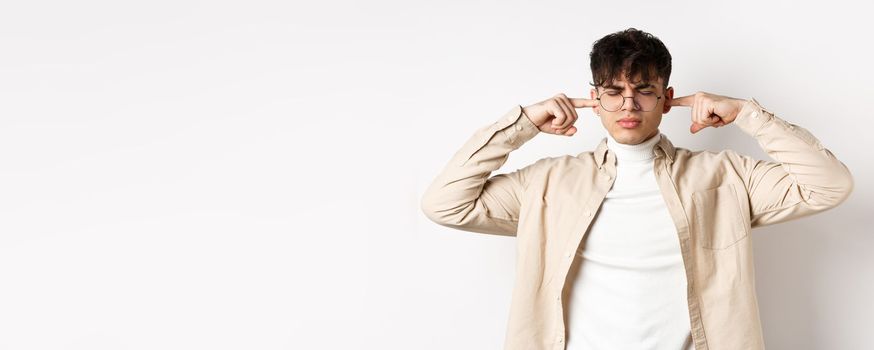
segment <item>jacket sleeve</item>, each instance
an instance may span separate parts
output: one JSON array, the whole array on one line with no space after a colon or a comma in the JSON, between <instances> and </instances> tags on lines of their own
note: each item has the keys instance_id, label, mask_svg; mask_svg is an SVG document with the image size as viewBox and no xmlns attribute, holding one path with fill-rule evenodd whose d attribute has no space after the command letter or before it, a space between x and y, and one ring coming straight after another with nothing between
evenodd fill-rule
<instances>
[{"instance_id":1,"label":"jacket sleeve","mask_svg":"<svg viewBox=\"0 0 874 350\"><path fill-rule=\"evenodd\" d=\"M799 126L787 122L765 108L753 97L746 101L734 122L742 131L754 137L766 153L777 162L762 161L732 153L736 167L745 183L750 205L751 227L769 225L803 217L835 207L847 199L854 187L854 180L847 166L840 161L807 130Z\"/></svg>"},{"instance_id":2,"label":"jacket sleeve","mask_svg":"<svg viewBox=\"0 0 874 350\"><path fill-rule=\"evenodd\" d=\"M515 237L520 210L522 194L533 171L540 161L512 172L489 177L492 172L500 168L507 160L510 152L516 149L539 133L539 129L522 111L522 106L515 106L495 122L478 130L455 154L426 190L421 199L420 206L425 215L432 221L440 225L466 231Z\"/></svg>"}]
</instances>

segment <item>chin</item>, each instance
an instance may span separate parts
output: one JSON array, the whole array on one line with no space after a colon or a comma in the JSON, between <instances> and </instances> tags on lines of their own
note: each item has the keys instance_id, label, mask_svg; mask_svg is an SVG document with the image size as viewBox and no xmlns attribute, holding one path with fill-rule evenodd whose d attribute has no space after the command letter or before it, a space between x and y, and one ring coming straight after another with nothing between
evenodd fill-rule
<instances>
[{"instance_id":1,"label":"chin","mask_svg":"<svg viewBox=\"0 0 874 350\"><path fill-rule=\"evenodd\" d=\"M639 135L635 132L629 132L626 130L620 130L613 134L613 139L617 142L627 144L631 144L631 145L640 143L643 139L644 135Z\"/></svg>"}]
</instances>

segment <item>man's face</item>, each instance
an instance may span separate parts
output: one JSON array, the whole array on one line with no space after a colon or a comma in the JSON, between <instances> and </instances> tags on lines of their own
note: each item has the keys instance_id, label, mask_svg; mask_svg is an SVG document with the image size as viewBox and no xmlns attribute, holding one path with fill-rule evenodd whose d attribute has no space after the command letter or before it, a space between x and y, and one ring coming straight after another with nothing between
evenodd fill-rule
<instances>
[{"instance_id":1,"label":"man's face","mask_svg":"<svg viewBox=\"0 0 874 350\"><path fill-rule=\"evenodd\" d=\"M624 73L619 75L621 80L615 80L607 85L591 90L591 98L595 99L605 92L616 94L620 94L625 97L629 97L647 94L651 96L661 96L652 110L644 112L634 103L632 98L626 98L621 108L613 112L605 110L599 105L595 107L595 112L599 113L603 125L610 135L619 143L633 145L641 143L658 134L663 114L669 112L671 105L667 102L673 98L673 87L668 87L666 91L663 87L663 79L659 78L657 82L643 82L636 78L630 82L625 79ZM637 123L623 121L623 119L637 121Z\"/></svg>"}]
</instances>

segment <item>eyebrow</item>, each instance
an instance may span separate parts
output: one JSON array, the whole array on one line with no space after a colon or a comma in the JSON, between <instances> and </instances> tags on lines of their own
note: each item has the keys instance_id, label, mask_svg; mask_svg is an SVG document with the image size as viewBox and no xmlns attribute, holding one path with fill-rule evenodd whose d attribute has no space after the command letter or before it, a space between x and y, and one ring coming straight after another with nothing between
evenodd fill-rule
<instances>
[{"instance_id":1,"label":"eyebrow","mask_svg":"<svg viewBox=\"0 0 874 350\"><path fill-rule=\"evenodd\" d=\"M637 85L634 88L639 89L655 87L653 84L649 83L641 83ZM603 88L608 89L623 90L623 87L613 84L610 85Z\"/></svg>"}]
</instances>

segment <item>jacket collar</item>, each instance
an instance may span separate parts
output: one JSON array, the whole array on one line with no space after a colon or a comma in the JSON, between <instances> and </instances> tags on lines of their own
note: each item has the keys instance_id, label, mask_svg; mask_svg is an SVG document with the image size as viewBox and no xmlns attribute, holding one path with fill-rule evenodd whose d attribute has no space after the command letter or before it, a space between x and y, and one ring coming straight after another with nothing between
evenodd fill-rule
<instances>
[{"instance_id":1,"label":"jacket collar","mask_svg":"<svg viewBox=\"0 0 874 350\"><path fill-rule=\"evenodd\" d=\"M666 156L669 165L673 162L675 155L675 148L665 134L661 134L661 138L654 150L656 157ZM606 161L608 153L610 154L614 153L607 148L607 137L604 136L594 151L594 156L599 168L603 166Z\"/></svg>"}]
</instances>

